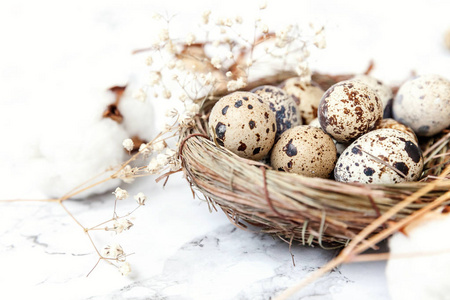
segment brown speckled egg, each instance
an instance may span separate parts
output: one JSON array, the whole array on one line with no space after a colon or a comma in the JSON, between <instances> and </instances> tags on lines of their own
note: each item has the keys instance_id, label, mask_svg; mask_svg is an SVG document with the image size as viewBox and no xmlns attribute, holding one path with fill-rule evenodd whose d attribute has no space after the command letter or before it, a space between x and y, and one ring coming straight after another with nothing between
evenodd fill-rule
<instances>
[{"instance_id":1,"label":"brown speckled egg","mask_svg":"<svg viewBox=\"0 0 450 300\"><path fill-rule=\"evenodd\" d=\"M270 110L269 106L258 96L249 92L236 92L223 97L214 105L209 118L210 138L215 138L215 142L219 145L224 147L236 154L242 157L257 160L263 158L270 150L274 142L276 131L276 122L274 113Z\"/></svg>"},{"instance_id":2,"label":"brown speckled egg","mask_svg":"<svg viewBox=\"0 0 450 300\"><path fill-rule=\"evenodd\" d=\"M280 86L282 88L290 95L294 98L299 109L302 120L302 124L306 125L310 123L313 119L317 117L317 112L319 104L324 92L317 84L313 83L305 83L300 80L300 78L294 77L296 78L291 78L283 82Z\"/></svg>"},{"instance_id":3,"label":"brown speckled egg","mask_svg":"<svg viewBox=\"0 0 450 300\"><path fill-rule=\"evenodd\" d=\"M273 86L268 85L264 85L256 88L251 91L259 96L264 102L268 104L271 110L275 113L277 128L276 137L276 141L282 133L288 129L302 124L299 111L293 98L280 88Z\"/></svg>"},{"instance_id":4,"label":"brown speckled egg","mask_svg":"<svg viewBox=\"0 0 450 300\"><path fill-rule=\"evenodd\" d=\"M415 140L416 144L418 144L418 139L416 135L413 130L409 127L403 124L396 121L396 120L389 118L385 118L387 119L382 119L380 123L377 125L375 129L379 129L388 128L392 129L399 130L408 134Z\"/></svg>"},{"instance_id":5,"label":"brown speckled egg","mask_svg":"<svg viewBox=\"0 0 450 300\"><path fill-rule=\"evenodd\" d=\"M417 135L422 136L431 136L450 126L450 81L438 75L424 75L415 78L404 83L398 91L393 104L393 115L396 120L412 128Z\"/></svg>"},{"instance_id":6,"label":"brown speckled egg","mask_svg":"<svg viewBox=\"0 0 450 300\"><path fill-rule=\"evenodd\" d=\"M409 134L393 129L379 129L370 132L357 139L344 151L336 163L336 167L334 172L336 180L342 182L354 182L376 184L384 184L397 183L407 181L416 181L420 176L424 165L422 154L415 141Z\"/></svg>"},{"instance_id":7,"label":"brown speckled egg","mask_svg":"<svg viewBox=\"0 0 450 300\"><path fill-rule=\"evenodd\" d=\"M274 146L271 155L271 163L273 168L277 170L295 173L309 177L315 177L328 178L333 171L336 161L336 148L330 136L324 133L321 129L310 126L303 125L292 128L284 132Z\"/></svg>"},{"instance_id":8,"label":"brown speckled egg","mask_svg":"<svg viewBox=\"0 0 450 300\"><path fill-rule=\"evenodd\" d=\"M361 74L354 77L350 80L354 81L355 80L360 81L366 84L370 87L376 92L380 99L383 105L383 118L387 118L391 117L391 113L393 98L393 93L391 88L379 80L373 77L368 75Z\"/></svg>"},{"instance_id":9,"label":"brown speckled egg","mask_svg":"<svg viewBox=\"0 0 450 300\"><path fill-rule=\"evenodd\" d=\"M342 81L332 86L326 91L321 100L318 111L321 128L339 142L346 143L355 139L373 129L381 119L383 113L381 100L372 88L361 82L357 81Z\"/></svg>"},{"instance_id":10,"label":"brown speckled egg","mask_svg":"<svg viewBox=\"0 0 450 300\"><path fill-rule=\"evenodd\" d=\"M335 144L337 152L337 156L339 157L348 146L350 144L346 143L342 143L338 142L334 139L332 139ZM320 123L318 118L314 118L310 123L309 126L310 126L322 129L321 128Z\"/></svg>"}]
</instances>

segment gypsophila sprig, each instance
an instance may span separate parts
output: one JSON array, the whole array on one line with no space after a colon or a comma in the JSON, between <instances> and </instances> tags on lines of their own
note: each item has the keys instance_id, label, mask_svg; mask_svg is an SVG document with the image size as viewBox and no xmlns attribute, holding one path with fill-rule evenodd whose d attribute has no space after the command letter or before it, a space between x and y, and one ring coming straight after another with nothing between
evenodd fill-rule
<instances>
[{"instance_id":1,"label":"gypsophila sprig","mask_svg":"<svg viewBox=\"0 0 450 300\"><path fill-rule=\"evenodd\" d=\"M132 140L128 138L129 139L125 139L122 144L124 148L128 151L132 151L134 147L134 144Z\"/></svg>"},{"instance_id":2,"label":"gypsophila sprig","mask_svg":"<svg viewBox=\"0 0 450 300\"><path fill-rule=\"evenodd\" d=\"M146 204L147 198L143 192L134 196L136 208L124 215L118 215L117 210L118 203L123 203L129 196L127 190L118 187L111 193L115 196L113 213L110 219L91 227L83 226L68 209L63 205L63 201L87 189L112 179L119 179L128 184L134 183L135 178L156 174L159 180L182 170L181 153L172 139L178 139L182 132L190 131L208 118L202 110L204 102L220 95L247 88L262 78L296 72L303 82L311 81L311 71L307 61L312 49L326 47L324 29L320 26L312 26L306 31L295 24L280 26L266 21L263 15L267 13L267 1L255 6L258 15L253 21L237 15L220 16L208 10L199 15L198 26L178 35L173 23L175 17L168 14L153 13L152 19L161 27L145 49L136 50L135 53L146 52L146 57L141 61L149 71L144 85L136 89L131 96L138 101L160 100L165 101L176 100L175 107L167 111L166 116L169 120L162 131L151 141L144 141L135 137L123 140L122 147L130 153L129 159L118 166L111 167L112 173L107 179L99 180L87 186L83 185L60 198L58 202L86 234L99 257L93 269L103 260L116 267L123 276L131 272L130 265L125 261L128 256L120 245L112 244L99 250L91 236L93 232L106 232L120 234L131 229L134 225L128 217L138 209ZM138 145L139 151L131 153ZM246 32L245 28L253 29Z\"/></svg>"},{"instance_id":3,"label":"gypsophila sprig","mask_svg":"<svg viewBox=\"0 0 450 300\"><path fill-rule=\"evenodd\" d=\"M116 196L116 200L123 200L128 198L129 196L128 192L126 190L122 189L119 187L117 187L115 191L111 194L114 194Z\"/></svg>"},{"instance_id":4,"label":"gypsophila sprig","mask_svg":"<svg viewBox=\"0 0 450 300\"><path fill-rule=\"evenodd\" d=\"M134 198L138 204L139 205L145 205L146 200L147 198L144 193L140 192L138 194L134 196Z\"/></svg>"}]
</instances>

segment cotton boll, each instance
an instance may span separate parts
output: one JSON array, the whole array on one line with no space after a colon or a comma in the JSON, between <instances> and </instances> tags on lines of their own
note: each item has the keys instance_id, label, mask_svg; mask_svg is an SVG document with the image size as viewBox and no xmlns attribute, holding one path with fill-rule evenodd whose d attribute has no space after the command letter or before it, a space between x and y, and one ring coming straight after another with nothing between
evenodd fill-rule
<instances>
[{"instance_id":1,"label":"cotton boll","mask_svg":"<svg viewBox=\"0 0 450 300\"><path fill-rule=\"evenodd\" d=\"M399 300L406 299L410 300L433 299L450 299L450 239L446 238L446 234L450 231L450 214L430 213L429 214L405 228L406 235L402 233L397 233L391 238L389 242L391 258L389 259L386 270L389 290L393 300Z\"/></svg>"},{"instance_id":2,"label":"cotton boll","mask_svg":"<svg viewBox=\"0 0 450 300\"><path fill-rule=\"evenodd\" d=\"M39 155L31 160L30 167L39 180L39 186L44 193L52 197L60 197L80 184L110 168L120 164L126 159L126 153L123 149L122 144L123 140L128 137L124 129L118 124L110 119L100 119L96 122L84 124L80 127L75 123L68 122L59 124L54 130L47 130L40 140L39 147ZM113 188L119 184L118 180L111 180L86 191L72 198L82 198L92 194L102 193Z\"/></svg>"},{"instance_id":3,"label":"cotton boll","mask_svg":"<svg viewBox=\"0 0 450 300\"><path fill-rule=\"evenodd\" d=\"M130 137L137 136L143 140L150 141L154 135L154 128L153 107L152 102L148 99L141 101L135 97L133 97L139 88L132 85L127 88L119 103L118 108L123 117L122 125Z\"/></svg>"}]
</instances>

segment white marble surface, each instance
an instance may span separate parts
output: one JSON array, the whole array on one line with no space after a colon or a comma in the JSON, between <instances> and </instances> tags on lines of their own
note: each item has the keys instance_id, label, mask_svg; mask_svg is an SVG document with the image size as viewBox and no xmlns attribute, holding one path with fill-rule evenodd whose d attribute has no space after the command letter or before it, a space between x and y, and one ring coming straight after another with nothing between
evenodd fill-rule
<instances>
[{"instance_id":1,"label":"white marble surface","mask_svg":"<svg viewBox=\"0 0 450 300\"><path fill-rule=\"evenodd\" d=\"M336 252L293 245L292 250L296 261L293 266L287 243L266 235L236 229L221 212L210 213L205 203L192 197L186 182L175 174L164 189L151 178L142 179L130 186L122 184L132 194L143 191L149 198L146 206L136 212L132 229L119 235L102 231L92 235L98 247L115 242L120 243L126 252L135 252L128 260L133 270L129 277L123 277L111 266L101 262L90 276L86 276L98 259L87 237L72 219L55 203L16 202L0 205L0 299L270 299L331 259ZM21 0L0 4L0 31L4 44L0 50L0 76L3 94L0 100L1 145L0 150L0 199L46 197L36 187L36 175L27 169L26 150L28 139L37 134L32 127L42 121L39 116L51 117L51 106L35 105L46 98L63 101L73 87L86 86L87 82L102 89L127 80L137 62L129 62L129 50L147 46L147 36L152 34L149 18L155 9L179 12L181 18L189 24L190 18L204 8L214 8L225 14L231 13L245 15L251 11L240 1L199 1L193 6L191 2L173 1L163 5L150 1L79 1L68 4L47 0L38 2ZM333 73L362 71L370 59L377 61L374 75L387 82L400 82L414 69L420 73L437 73L449 77L450 56L442 46L442 34L449 27L448 18L449 5L439 1L429 1L425 4L408 1L409 8L403 8L406 2L378 1L370 6L359 1L321 1L282 1L272 7L271 18L287 20L303 19L324 22L328 29L328 50L312 57L315 68ZM300 292L294 299L389 299L384 273L385 262L343 265ZM68 201L67 206L80 222L87 227L111 217L114 197L108 193L79 201ZM136 206L132 200L120 202L119 211L127 212ZM105 56L99 62L90 51L93 47ZM160 118L165 108L158 105L155 119ZM68 71L80 76L65 80ZM80 68L90 65L89 76ZM49 91L50 86L55 89L58 93Z\"/></svg>"},{"instance_id":2,"label":"white marble surface","mask_svg":"<svg viewBox=\"0 0 450 300\"><path fill-rule=\"evenodd\" d=\"M183 179L173 177L164 190L149 179L142 180L129 189L130 192L142 191L150 196L145 208L136 212L134 226L130 230L119 235L107 232L93 233L94 240L100 247L113 241L121 244L126 252L135 252L128 259L133 271L128 277L122 277L115 268L105 263L100 263L90 276L85 277L96 261L97 257L88 239L81 230L57 204L18 203L2 205L0 226L1 264L4 270L0 276L2 287L1 294L11 299L252 299L269 299L324 264L334 256L336 252L295 245L292 249L295 261L293 265L287 244L270 236L241 230L231 225L222 213L209 213L205 203L187 196L190 192ZM365 299L386 299L388 295L384 279L384 263L365 263L340 267L299 293L295 299L346 299L350 296L363 295ZM113 195L102 195L82 201L70 202L66 205L85 227L109 218L113 208ZM136 205L130 200L119 203L119 211L129 211Z\"/></svg>"}]
</instances>

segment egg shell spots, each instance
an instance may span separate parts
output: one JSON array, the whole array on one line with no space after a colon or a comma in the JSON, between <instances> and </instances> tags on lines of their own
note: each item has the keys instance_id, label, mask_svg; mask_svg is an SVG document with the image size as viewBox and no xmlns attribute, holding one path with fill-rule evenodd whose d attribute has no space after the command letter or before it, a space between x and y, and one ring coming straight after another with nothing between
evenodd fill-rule
<instances>
[{"instance_id":1,"label":"egg shell spots","mask_svg":"<svg viewBox=\"0 0 450 300\"><path fill-rule=\"evenodd\" d=\"M388 106L389 102L392 102L393 98L393 93L391 88L379 80L373 77L368 75L361 74L349 79L352 81L359 81L367 85L373 89L376 92L380 99L383 105L383 109L384 109Z\"/></svg>"},{"instance_id":2,"label":"egg shell spots","mask_svg":"<svg viewBox=\"0 0 450 300\"><path fill-rule=\"evenodd\" d=\"M311 121L317 117L317 112L319 104L324 92L318 85L313 82L309 83L302 82L300 78L294 77L296 78L291 78L282 83L280 86L289 95L293 97L299 109L302 120L302 124L306 125L310 123Z\"/></svg>"},{"instance_id":3,"label":"egg shell spots","mask_svg":"<svg viewBox=\"0 0 450 300\"><path fill-rule=\"evenodd\" d=\"M270 110L269 106L258 96L249 92L236 92L223 97L214 105L209 118L210 136L217 144L226 148L236 154L242 157L257 160L261 159L268 154L275 140L276 128L276 121L274 113Z\"/></svg>"},{"instance_id":4,"label":"egg shell spots","mask_svg":"<svg viewBox=\"0 0 450 300\"><path fill-rule=\"evenodd\" d=\"M337 161L334 173L336 181L345 182L356 182L370 184L389 184L416 180L420 177L423 167L423 158L420 150L412 137L408 133L393 129L379 129L370 132L357 139L344 151Z\"/></svg>"},{"instance_id":5,"label":"egg shell spots","mask_svg":"<svg viewBox=\"0 0 450 300\"><path fill-rule=\"evenodd\" d=\"M302 124L302 121L300 117L300 113L294 100L294 99L281 89L277 87L268 85L264 85L256 88L250 92L257 94L264 102L268 104L271 110L275 113L277 129L276 136L276 141L282 133L287 130L291 128Z\"/></svg>"},{"instance_id":6,"label":"egg shell spots","mask_svg":"<svg viewBox=\"0 0 450 300\"><path fill-rule=\"evenodd\" d=\"M400 87L393 103L393 113L394 119L412 128L418 136L431 136L450 126L450 81L438 75L423 75L410 80L406 82Z\"/></svg>"},{"instance_id":7,"label":"egg shell spots","mask_svg":"<svg viewBox=\"0 0 450 300\"><path fill-rule=\"evenodd\" d=\"M357 81L343 81L332 86L326 91L321 100L319 107L319 121L322 129L340 143L347 143L355 139L371 130L379 123L382 118L383 111L381 101L373 89L361 82Z\"/></svg>"},{"instance_id":8,"label":"egg shell spots","mask_svg":"<svg viewBox=\"0 0 450 300\"><path fill-rule=\"evenodd\" d=\"M333 171L336 161L336 148L330 136L324 133L321 129L310 126L303 125L292 128L284 132L274 146L271 155L271 164L274 169L295 173L309 177L315 177L328 178Z\"/></svg>"}]
</instances>

